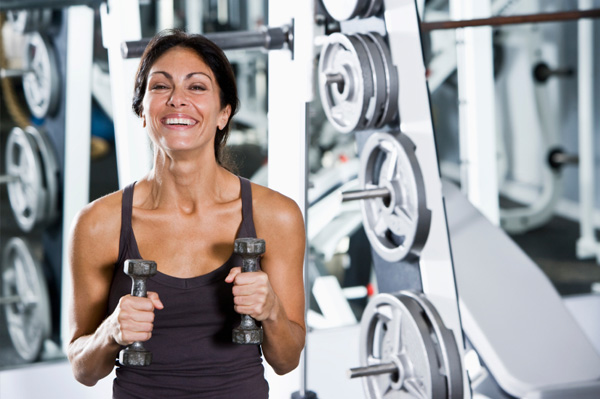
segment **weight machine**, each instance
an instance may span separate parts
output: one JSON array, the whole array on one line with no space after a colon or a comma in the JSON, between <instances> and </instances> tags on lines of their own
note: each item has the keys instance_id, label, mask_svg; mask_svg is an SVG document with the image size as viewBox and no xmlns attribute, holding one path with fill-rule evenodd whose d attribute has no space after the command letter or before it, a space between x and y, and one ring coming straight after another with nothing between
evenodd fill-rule
<instances>
[{"instance_id":1,"label":"weight machine","mask_svg":"<svg viewBox=\"0 0 600 399\"><path fill-rule=\"evenodd\" d=\"M488 377L497 383L496 394L523 397L592 397L600 393L599 358L585 334L574 324L559 296L536 266L498 229L485 218L451 186L440 186L425 80L425 71L421 63L418 19L415 6L411 1L354 2L350 5L324 1L329 14L340 21L341 33L334 33L325 40L319 65L321 96L330 122L342 133L354 132L360 151L360 190L345 193L345 199L362 199L363 222L373 249L374 266L381 294L372 298L363 315L360 346L362 366L350 371L351 377L364 377L366 397L470 397L471 393L481 394L487 390L474 376L464 374L466 353L474 349L485 365ZM399 119L377 124L387 111L390 98L387 94L399 88ZM393 62L387 61L375 34L385 37ZM515 288L508 298L501 293L511 285ZM399 84L389 78L395 67ZM450 279L439 273L446 264ZM557 356L556 347L569 356ZM457 324L452 325L452 314L457 314ZM456 27L469 25L458 20ZM443 283L453 286L455 280L457 292ZM449 292L446 302L439 299ZM536 292L537 298L531 299L531 291Z\"/></svg>"},{"instance_id":2,"label":"weight machine","mask_svg":"<svg viewBox=\"0 0 600 399\"><path fill-rule=\"evenodd\" d=\"M77 211L88 202L89 174L90 107L91 95L89 74L91 70L92 10L85 7L59 8L65 6L87 3L74 1L58 3L21 1L15 2L8 1L1 4L0 10L7 13L3 34L11 36L11 40L2 40L0 63L4 99L7 108L17 126L11 129L6 138L2 183L6 184L10 207L17 229L3 215L2 228L3 246L1 303L8 334L19 357L14 364L36 361L43 356L55 357L59 354L61 324L66 325L66 301L60 298L61 287L66 299L69 290L62 280L68 279L62 272L66 267L66 240L72 219ZM21 108L12 84L22 81L24 97L28 110ZM10 52L11 58L5 56Z\"/></svg>"}]
</instances>

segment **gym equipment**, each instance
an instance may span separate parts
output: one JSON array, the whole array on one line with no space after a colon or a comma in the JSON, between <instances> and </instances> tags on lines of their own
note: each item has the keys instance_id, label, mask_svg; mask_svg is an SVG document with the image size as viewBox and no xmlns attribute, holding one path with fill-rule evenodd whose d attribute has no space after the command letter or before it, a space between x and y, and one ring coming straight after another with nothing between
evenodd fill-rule
<instances>
[{"instance_id":1,"label":"gym equipment","mask_svg":"<svg viewBox=\"0 0 600 399\"><path fill-rule=\"evenodd\" d=\"M265 50L282 49L287 45L289 49L293 51L293 26L285 26L279 27L264 27L264 29L257 31L222 32L214 33L207 33L204 36L212 41L224 50L261 48ZM135 58L140 58L151 39L145 38L138 41L126 41L121 44L121 54L124 59Z\"/></svg>"},{"instance_id":2,"label":"gym equipment","mask_svg":"<svg viewBox=\"0 0 600 399\"><path fill-rule=\"evenodd\" d=\"M368 399L412 397L419 398L463 398L462 364L453 334L446 327L434 307L423 295L407 291L401 291L394 294L380 294L373 298L366 307L361 321L360 342L360 359L362 367L349 369L349 378L365 377L364 389Z\"/></svg>"},{"instance_id":3,"label":"gym equipment","mask_svg":"<svg viewBox=\"0 0 600 399\"><path fill-rule=\"evenodd\" d=\"M132 288L131 295L138 297L147 297L146 282L148 278L154 276L157 272L157 265L154 261L150 261L137 259L131 260L125 260L124 267L124 273L132 278ZM150 366L152 359L152 353L144 348L142 342L136 341L119 352L119 363L124 366Z\"/></svg>"},{"instance_id":4,"label":"gym equipment","mask_svg":"<svg viewBox=\"0 0 600 399\"><path fill-rule=\"evenodd\" d=\"M265 251L266 248L264 239L252 238L237 238L234 243L234 253L238 255L242 258L242 272L254 272L259 271L259 266L258 261L260 257ZM243 314L241 317L241 322L239 326L233 329L232 336L232 342L239 344L261 344L263 340L263 331L262 326L257 326L255 321L251 316Z\"/></svg>"},{"instance_id":5,"label":"gym equipment","mask_svg":"<svg viewBox=\"0 0 600 399\"><path fill-rule=\"evenodd\" d=\"M0 304L4 309L9 335L15 349L19 356L29 363L38 359L42 351L44 342L51 335L51 318L50 299L43 271L40 263L34 258L30 246L23 238L13 237L7 243L3 250L2 257L1 274L2 280L0 298Z\"/></svg>"},{"instance_id":6,"label":"gym equipment","mask_svg":"<svg viewBox=\"0 0 600 399\"><path fill-rule=\"evenodd\" d=\"M489 373L502 390L512 397L525 398L600 398L600 356L566 307L564 301L544 273L510 238L503 230L494 225L479 212L453 184L445 183L443 187L458 291L460 295L460 306L463 331Z\"/></svg>"},{"instance_id":7,"label":"gym equipment","mask_svg":"<svg viewBox=\"0 0 600 399\"><path fill-rule=\"evenodd\" d=\"M383 0L353 0L349 1L329 0L322 0L322 3L330 16L339 21L345 21L356 17L363 18L367 18L376 14L379 12L382 6Z\"/></svg>"},{"instance_id":8,"label":"gym equipment","mask_svg":"<svg viewBox=\"0 0 600 399\"><path fill-rule=\"evenodd\" d=\"M3 0L0 4L0 10L15 10L49 8L59 8L80 5L86 5L96 9L103 0Z\"/></svg>"},{"instance_id":9,"label":"gym equipment","mask_svg":"<svg viewBox=\"0 0 600 399\"><path fill-rule=\"evenodd\" d=\"M579 163L579 156L576 154L572 154L568 153L562 148L557 147L550 150L548 156L548 163L551 168L556 171L561 171L564 166L571 165L575 165Z\"/></svg>"},{"instance_id":10,"label":"gym equipment","mask_svg":"<svg viewBox=\"0 0 600 399\"><path fill-rule=\"evenodd\" d=\"M16 220L20 228L25 232L30 232L35 226L48 223L54 220L58 213L57 205L58 199L58 165L55 152L47 136L32 126L23 129L16 127L11 130L8 136L5 157L7 175L0 176L0 184L7 184L9 199Z\"/></svg>"},{"instance_id":11,"label":"gym equipment","mask_svg":"<svg viewBox=\"0 0 600 399\"><path fill-rule=\"evenodd\" d=\"M61 83L55 51L47 37L39 32L36 31L26 34L26 44L23 50L23 57L24 69L0 69L0 78L11 77L22 77L25 99L32 115L37 118L42 119L49 115L54 115L58 107L60 96L60 91Z\"/></svg>"},{"instance_id":12,"label":"gym equipment","mask_svg":"<svg viewBox=\"0 0 600 399\"><path fill-rule=\"evenodd\" d=\"M42 119L48 115L56 112L60 98L60 78L55 51L47 38L39 32L33 32L27 35L27 42L24 55L26 69L23 76L23 85L26 101L32 114L36 117Z\"/></svg>"},{"instance_id":13,"label":"gym equipment","mask_svg":"<svg viewBox=\"0 0 600 399\"><path fill-rule=\"evenodd\" d=\"M40 9L24 10L13 10L7 11L6 17L12 28L16 32L22 34L31 33L35 31L43 31L49 27L52 22L53 14L53 9L41 8Z\"/></svg>"},{"instance_id":14,"label":"gym equipment","mask_svg":"<svg viewBox=\"0 0 600 399\"><path fill-rule=\"evenodd\" d=\"M445 21L423 22L420 26L422 31L427 32L427 31L482 26L496 26L520 24L566 21L575 20L585 18L600 18L600 9L592 9L588 10L571 11L525 15L501 16L468 20L454 21Z\"/></svg>"},{"instance_id":15,"label":"gym equipment","mask_svg":"<svg viewBox=\"0 0 600 399\"><path fill-rule=\"evenodd\" d=\"M58 107L60 96L60 90L61 84L56 55L54 49L46 36L36 31L26 34L26 44L23 50L24 69L0 69L0 77L22 77L25 99L32 115L37 118L42 119L49 115L54 115Z\"/></svg>"},{"instance_id":16,"label":"gym equipment","mask_svg":"<svg viewBox=\"0 0 600 399\"><path fill-rule=\"evenodd\" d=\"M352 131L379 128L391 122L397 115L398 82L387 44L381 36L373 31L368 33L348 35L339 33L329 35L321 51L318 69L321 101L328 120L339 132L348 133Z\"/></svg>"},{"instance_id":17,"label":"gym equipment","mask_svg":"<svg viewBox=\"0 0 600 399\"><path fill-rule=\"evenodd\" d=\"M431 213L427 208L424 183L420 167L415 155L415 146L409 138L402 134L372 133L367 140L360 155L361 165L359 174L361 190L343 193L343 201L362 199L363 224L372 248L387 262L396 262L408 257L418 257L427 239L430 227Z\"/></svg>"}]
</instances>

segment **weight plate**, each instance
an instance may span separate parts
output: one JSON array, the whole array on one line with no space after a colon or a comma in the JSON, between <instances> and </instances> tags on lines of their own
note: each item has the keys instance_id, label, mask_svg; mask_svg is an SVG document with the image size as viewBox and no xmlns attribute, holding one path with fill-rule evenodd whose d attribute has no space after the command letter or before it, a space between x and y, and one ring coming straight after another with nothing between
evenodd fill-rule
<instances>
[{"instance_id":1,"label":"weight plate","mask_svg":"<svg viewBox=\"0 0 600 399\"><path fill-rule=\"evenodd\" d=\"M42 162L37 149L37 143L31 135L16 126L10 133L7 141L6 152L6 173L10 176L15 176L19 179L7 183L9 199L16 220L20 228L25 232L29 232L41 218L45 209L44 196L40 194L43 190L43 175Z\"/></svg>"},{"instance_id":2,"label":"weight plate","mask_svg":"<svg viewBox=\"0 0 600 399\"><path fill-rule=\"evenodd\" d=\"M9 23L14 31L21 34L30 33L36 31L44 31L52 24L52 9L31 9L29 10L9 10L6 16Z\"/></svg>"},{"instance_id":3,"label":"weight plate","mask_svg":"<svg viewBox=\"0 0 600 399\"><path fill-rule=\"evenodd\" d=\"M42 161L42 169L44 178L42 181L42 189L38 195L42 197L44 206L43 211L38 218L41 223L46 224L50 223L56 219L59 213L58 194L59 189L58 185L59 171L58 159L53 146L47 134L39 130L32 126L29 126L24 129L36 141L38 152Z\"/></svg>"},{"instance_id":4,"label":"weight plate","mask_svg":"<svg viewBox=\"0 0 600 399\"><path fill-rule=\"evenodd\" d=\"M23 77L23 85L25 97L27 103L33 116L42 119L48 114L52 114L56 111L59 102L60 86L60 80L55 52L48 39L38 32L32 32L27 37L27 42L24 48L24 54L25 66L28 71Z\"/></svg>"},{"instance_id":5,"label":"weight plate","mask_svg":"<svg viewBox=\"0 0 600 399\"><path fill-rule=\"evenodd\" d=\"M361 320L360 343L360 360L362 366L372 366L382 364L394 364L397 368L396 372L364 377L363 384L367 399L381 398L393 399L398 398L447 398L446 379L440 370L439 348L429 322L418 303L411 298L398 294L379 294L369 301Z\"/></svg>"},{"instance_id":6,"label":"weight plate","mask_svg":"<svg viewBox=\"0 0 600 399\"><path fill-rule=\"evenodd\" d=\"M1 272L2 276L2 297L18 296L20 301L4 305L5 314L10 338L18 354L25 360L30 362L38 359L41 353L45 339L49 337L51 329L50 301L44 276L41 266L34 258L26 242L22 238L12 237L6 245L3 251Z\"/></svg>"},{"instance_id":7,"label":"weight plate","mask_svg":"<svg viewBox=\"0 0 600 399\"><path fill-rule=\"evenodd\" d=\"M397 70L392 61L390 50L383 37L375 32L371 32L366 34L367 37L372 40L378 50L383 61L383 74L386 85L386 100L382 111L380 120L376 121L376 127L379 128L393 121L398 113L398 98L399 94L398 75Z\"/></svg>"},{"instance_id":8,"label":"weight plate","mask_svg":"<svg viewBox=\"0 0 600 399\"><path fill-rule=\"evenodd\" d=\"M380 10L381 9L383 4L383 0L370 0L368 7L365 10L363 14L363 18L367 18L377 14Z\"/></svg>"},{"instance_id":9,"label":"weight plate","mask_svg":"<svg viewBox=\"0 0 600 399\"><path fill-rule=\"evenodd\" d=\"M374 95L370 102L365 118L365 128L370 129L376 126L381 117L385 103L387 99L386 87L387 85L383 60L377 47L373 41L366 36L361 34L352 35L358 40L365 50L372 74Z\"/></svg>"},{"instance_id":10,"label":"weight plate","mask_svg":"<svg viewBox=\"0 0 600 399\"><path fill-rule=\"evenodd\" d=\"M346 133L364 128L364 117L367 112L373 93L373 78L365 48L359 43L357 39L340 33L334 33L328 37L321 51L318 70L319 76L320 95L325 113L331 124L340 132Z\"/></svg>"},{"instance_id":11,"label":"weight plate","mask_svg":"<svg viewBox=\"0 0 600 399\"><path fill-rule=\"evenodd\" d=\"M448 398L452 399L459 398L463 398L463 370L461 358L454 334L444 324L439 314L431 302L426 298L424 294L407 291L401 291L400 294L405 297L409 297L419 304L423 312L429 323L432 335L436 337L436 348L440 362L440 373L446 376Z\"/></svg>"},{"instance_id":12,"label":"weight plate","mask_svg":"<svg viewBox=\"0 0 600 399\"><path fill-rule=\"evenodd\" d=\"M418 257L427 239L430 227L431 213L427 208L423 177L415 153L415 146L406 135L400 134L394 136L388 133L372 133L366 141L360 156L359 180L362 188L366 190L385 187L390 193L390 197L366 199L361 202L364 229L374 250L387 262L396 262L408 257Z\"/></svg>"},{"instance_id":13,"label":"weight plate","mask_svg":"<svg viewBox=\"0 0 600 399\"><path fill-rule=\"evenodd\" d=\"M322 3L330 16L338 21L343 21L348 20L360 15L366 9L371 6L372 0L322 0Z\"/></svg>"}]
</instances>

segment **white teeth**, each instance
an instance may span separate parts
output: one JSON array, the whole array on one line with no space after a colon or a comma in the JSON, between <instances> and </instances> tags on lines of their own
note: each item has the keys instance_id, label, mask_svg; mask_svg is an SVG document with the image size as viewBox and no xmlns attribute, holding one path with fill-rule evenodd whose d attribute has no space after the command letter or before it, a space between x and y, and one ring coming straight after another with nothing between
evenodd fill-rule
<instances>
[{"instance_id":1,"label":"white teeth","mask_svg":"<svg viewBox=\"0 0 600 399\"><path fill-rule=\"evenodd\" d=\"M178 118L168 118L165 120L165 124L170 125L191 125L195 124L195 121L191 120L192 119Z\"/></svg>"}]
</instances>

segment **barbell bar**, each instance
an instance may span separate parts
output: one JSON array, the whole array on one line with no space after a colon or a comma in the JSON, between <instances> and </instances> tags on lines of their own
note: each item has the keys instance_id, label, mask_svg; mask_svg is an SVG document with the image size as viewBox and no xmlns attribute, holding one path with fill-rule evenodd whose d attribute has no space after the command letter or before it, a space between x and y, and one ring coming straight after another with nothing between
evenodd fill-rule
<instances>
[{"instance_id":1,"label":"barbell bar","mask_svg":"<svg viewBox=\"0 0 600 399\"><path fill-rule=\"evenodd\" d=\"M398 372L398 368L395 363L389 362L391 363L384 363L361 367L352 368L348 370L348 376L350 379L364 377L374 376L394 373Z\"/></svg>"},{"instance_id":2,"label":"barbell bar","mask_svg":"<svg viewBox=\"0 0 600 399\"><path fill-rule=\"evenodd\" d=\"M262 49L269 50L282 49L287 45L289 49L293 52L293 24L279 27L263 27L263 29L256 31L242 31L207 33L203 35L212 41L223 50L250 49ZM126 41L121 44L121 52L123 59L140 58L151 39L144 38L137 41Z\"/></svg>"},{"instance_id":3,"label":"barbell bar","mask_svg":"<svg viewBox=\"0 0 600 399\"><path fill-rule=\"evenodd\" d=\"M389 188L382 187L378 188L359 190L354 190L350 191L342 192L342 202L378 198L389 198L391 195Z\"/></svg>"},{"instance_id":4,"label":"barbell bar","mask_svg":"<svg viewBox=\"0 0 600 399\"><path fill-rule=\"evenodd\" d=\"M0 3L0 11L15 10L24 10L46 8L60 8L73 6L84 5L94 8L97 8L104 0L3 0Z\"/></svg>"},{"instance_id":5,"label":"barbell bar","mask_svg":"<svg viewBox=\"0 0 600 399\"><path fill-rule=\"evenodd\" d=\"M532 23L559 22L588 18L600 18L600 9L589 9L591 10L568 11L549 13L530 14L526 15L500 16L496 16L488 18L484 18L467 20L452 20L428 22L422 22L420 25L422 31L444 30L470 27L487 26L497 26L521 24Z\"/></svg>"}]
</instances>

